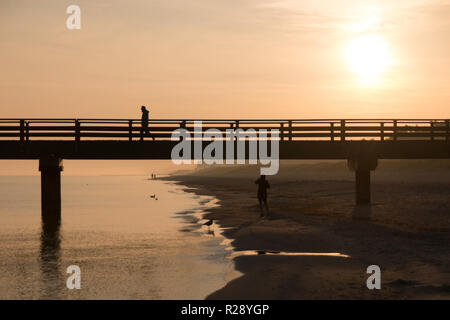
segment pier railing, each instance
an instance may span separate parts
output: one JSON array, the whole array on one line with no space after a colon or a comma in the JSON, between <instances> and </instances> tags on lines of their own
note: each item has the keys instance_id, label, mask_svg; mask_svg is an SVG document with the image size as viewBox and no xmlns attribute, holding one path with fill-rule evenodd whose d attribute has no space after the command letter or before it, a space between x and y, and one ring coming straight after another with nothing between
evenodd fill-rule
<instances>
[{"instance_id":1,"label":"pier railing","mask_svg":"<svg viewBox=\"0 0 450 320\"><path fill-rule=\"evenodd\" d=\"M148 122L150 133L157 140L170 140L174 129L185 128L190 132L199 134L211 129L216 129L224 135L227 129L255 130L255 132L246 132L246 138L259 138L258 133L261 129L272 130L277 129L279 133L278 140L283 141L298 141L311 140L334 141L359 140L393 141L402 140L433 140L450 141L450 119L351 119L345 120L337 119L281 120L274 119L264 120L245 119L235 120L205 119L207 120L195 119L176 120L172 119L153 119ZM0 119L0 140L17 140L25 142L35 140L70 140L74 141L93 140L121 140L136 141L141 138L141 119L34 119ZM202 121L202 132L194 127L195 121ZM144 134L146 141L152 137ZM274 137L269 135L269 140Z\"/></svg>"}]
</instances>

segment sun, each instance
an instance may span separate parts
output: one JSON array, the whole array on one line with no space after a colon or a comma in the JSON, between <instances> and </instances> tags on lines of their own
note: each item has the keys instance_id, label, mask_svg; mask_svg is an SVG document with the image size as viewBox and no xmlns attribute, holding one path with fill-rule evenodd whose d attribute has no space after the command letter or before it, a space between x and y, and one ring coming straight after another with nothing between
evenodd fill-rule
<instances>
[{"instance_id":1,"label":"sun","mask_svg":"<svg viewBox=\"0 0 450 320\"><path fill-rule=\"evenodd\" d=\"M372 83L377 81L382 73L386 71L388 67L392 64L392 58L387 44L381 36L371 34L373 35L365 35L352 39L348 44L346 48L346 56L349 68L352 72L359 76L360 80L368 83Z\"/></svg>"}]
</instances>

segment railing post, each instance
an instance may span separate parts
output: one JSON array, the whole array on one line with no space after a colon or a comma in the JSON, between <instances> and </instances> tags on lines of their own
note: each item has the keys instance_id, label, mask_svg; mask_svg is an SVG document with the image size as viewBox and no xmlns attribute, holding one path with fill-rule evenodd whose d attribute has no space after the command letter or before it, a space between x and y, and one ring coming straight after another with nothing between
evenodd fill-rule
<instances>
[{"instance_id":1,"label":"railing post","mask_svg":"<svg viewBox=\"0 0 450 320\"><path fill-rule=\"evenodd\" d=\"M80 124L78 119L76 119L75 122L75 141L78 142L80 141Z\"/></svg>"},{"instance_id":2,"label":"railing post","mask_svg":"<svg viewBox=\"0 0 450 320\"><path fill-rule=\"evenodd\" d=\"M346 133L345 124L345 120L341 120L341 141L345 141L345 131Z\"/></svg>"},{"instance_id":3,"label":"railing post","mask_svg":"<svg viewBox=\"0 0 450 320\"><path fill-rule=\"evenodd\" d=\"M20 120L20 141L23 142L24 140L25 124L25 120L21 119L23 120Z\"/></svg>"},{"instance_id":4,"label":"railing post","mask_svg":"<svg viewBox=\"0 0 450 320\"><path fill-rule=\"evenodd\" d=\"M448 142L450 139L450 121L448 120L446 120L446 141Z\"/></svg>"},{"instance_id":5,"label":"railing post","mask_svg":"<svg viewBox=\"0 0 450 320\"><path fill-rule=\"evenodd\" d=\"M26 124L25 137L25 138L28 143L29 140L29 123L27 120Z\"/></svg>"},{"instance_id":6,"label":"railing post","mask_svg":"<svg viewBox=\"0 0 450 320\"><path fill-rule=\"evenodd\" d=\"M61 215L61 171L63 171L63 163L62 159L55 157L47 157L39 159L39 170L41 173L41 206L42 222L46 224L60 221Z\"/></svg>"},{"instance_id":7,"label":"railing post","mask_svg":"<svg viewBox=\"0 0 450 320\"><path fill-rule=\"evenodd\" d=\"M393 140L396 141L397 141L397 120L393 120Z\"/></svg>"},{"instance_id":8,"label":"railing post","mask_svg":"<svg viewBox=\"0 0 450 320\"><path fill-rule=\"evenodd\" d=\"M132 142L133 132L133 121L131 120L128 121L129 127L129 142Z\"/></svg>"},{"instance_id":9,"label":"railing post","mask_svg":"<svg viewBox=\"0 0 450 320\"><path fill-rule=\"evenodd\" d=\"M186 120L183 120L182 122L181 120L180 127L181 128L185 129L186 127ZM179 141L183 140L182 139L181 135L180 134Z\"/></svg>"},{"instance_id":10,"label":"railing post","mask_svg":"<svg viewBox=\"0 0 450 320\"><path fill-rule=\"evenodd\" d=\"M236 133L235 131L233 122L232 122L230 123L229 124L230 128L232 131L233 132L231 136L230 137L230 141L235 141L235 133Z\"/></svg>"},{"instance_id":11,"label":"railing post","mask_svg":"<svg viewBox=\"0 0 450 320\"><path fill-rule=\"evenodd\" d=\"M331 122L330 125L331 129L330 127L331 137L331 141L332 141L336 140L334 138L334 122Z\"/></svg>"},{"instance_id":12,"label":"railing post","mask_svg":"<svg viewBox=\"0 0 450 320\"><path fill-rule=\"evenodd\" d=\"M289 141L292 141L292 120L290 120L288 121L289 129Z\"/></svg>"},{"instance_id":13,"label":"railing post","mask_svg":"<svg viewBox=\"0 0 450 320\"><path fill-rule=\"evenodd\" d=\"M434 123L432 119L430 122L430 140L434 140Z\"/></svg>"},{"instance_id":14,"label":"railing post","mask_svg":"<svg viewBox=\"0 0 450 320\"><path fill-rule=\"evenodd\" d=\"M380 132L381 130L381 136L380 140L383 141L385 140L384 131L384 122L381 122L381 127Z\"/></svg>"},{"instance_id":15,"label":"railing post","mask_svg":"<svg viewBox=\"0 0 450 320\"><path fill-rule=\"evenodd\" d=\"M284 123L280 123L280 140L283 141L284 139Z\"/></svg>"}]
</instances>

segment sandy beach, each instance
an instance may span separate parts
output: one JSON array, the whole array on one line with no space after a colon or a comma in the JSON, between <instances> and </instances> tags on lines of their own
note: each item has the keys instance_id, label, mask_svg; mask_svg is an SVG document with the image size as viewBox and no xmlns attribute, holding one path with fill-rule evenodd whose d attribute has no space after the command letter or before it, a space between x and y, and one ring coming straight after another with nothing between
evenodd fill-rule
<instances>
[{"instance_id":1,"label":"sandy beach","mask_svg":"<svg viewBox=\"0 0 450 320\"><path fill-rule=\"evenodd\" d=\"M247 167L238 169L208 168L170 177L197 194L211 195L219 199L220 206L210 209L204 219L212 219L225 230L224 235L231 240L236 253L243 251L256 252L249 255L235 255L235 268L244 275L231 281L223 288L209 295L207 299L450 299L450 181L446 163L413 162L399 170L396 163L384 162L373 175L372 192L372 207L355 207L353 176L342 163L299 165L284 165L278 176L267 178L271 184L269 195L270 216L266 218L260 218L254 181L257 176L257 168ZM369 290L365 283L370 275L365 272L369 265L378 265L381 269L381 290ZM263 254L267 251L297 253L301 255ZM348 256L319 255L337 253Z\"/></svg>"}]
</instances>

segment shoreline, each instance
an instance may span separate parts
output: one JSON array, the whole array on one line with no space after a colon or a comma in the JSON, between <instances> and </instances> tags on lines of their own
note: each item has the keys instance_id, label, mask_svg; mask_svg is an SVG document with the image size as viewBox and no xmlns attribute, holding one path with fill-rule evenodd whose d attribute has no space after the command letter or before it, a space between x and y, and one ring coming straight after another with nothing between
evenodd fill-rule
<instances>
[{"instance_id":1,"label":"shoreline","mask_svg":"<svg viewBox=\"0 0 450 320\"><path fill-rule=\"evenodd\" d=\"M421 219L409 213L387 220L384 210L391 214L390 201L378 201L370 208L355 208L352 203L345 204L352 195L352 183L348 181L323 181L303 182L306 186L290 181L278 181L274 184L269 196L270 217L259 219L259 210L254 187L249 179L182 176L164 178L186 187L186 192L216 197L218 206L205 210L204 219L214 219L224 230L223 234L232 244L234 252L256 252L252 255L234 255L235 270L241 272L241 276L229 282L222 288L208 295L205 299L450 299L450 276L446 267L450 262L450 253L444 244L450 241L447 225L441 221L432 221L427 224L416 223ZM382 271L382 290L368 290L366 286L368 275L365 269L372 264L379 265ZM301 255L263 254L265 250L279 252L293 252ZM329 256L330 252L349 256L349 258ZM385 188L382 183L377 183L376 192ZM410 194L403 197L408 204Z\"/></svg>"},{"instance_id":2,"label":"shoreline","mask_svg":"<svg viewBox=\"0 0 450 320\"><path fill-rule=\"evenodd\" d=\"M216 290L220 289L232 280L238 277L241 273L235 269L235 263L230 259L228 259L228 251L231 247L227 246L228 239L223 234L224 230L219 226L219 231L213 226L211 229L204 225L203 222L209 210L217 207L218 199L211 195L192 192L192 188L188 187L176 180L169 179L168 177L155 179L169 182L175 186L182 186L182 192L188 194L194 194L195 198L198 203L194 208L178 211L173 213L173 218L179 218L183 220L182 225L184 226L177 230L183 233L188 233L192 236L199 239L199 244L205 245L205 243L209 242L206 247L209 256L208 261L211 257L211 249L213 249L213 256L218 259L214 264L220 264L224 267L219 277L222 283L220 285L214 286ZM202 300L206 299L211 290L203 295Z\"/></svg>"}]
</instances>

